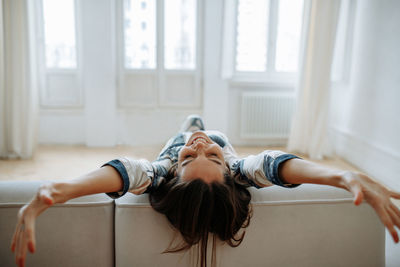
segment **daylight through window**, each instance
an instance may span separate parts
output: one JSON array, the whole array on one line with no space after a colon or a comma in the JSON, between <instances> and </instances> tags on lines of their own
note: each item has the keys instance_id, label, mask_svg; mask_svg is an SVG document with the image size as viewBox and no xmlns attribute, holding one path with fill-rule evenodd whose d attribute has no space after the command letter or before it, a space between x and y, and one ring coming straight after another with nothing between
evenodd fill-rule
<instances>
[{"instance_id":1,"label":"daylight through window","mask_svg":"<svg viewBox=\"0 0 400 267\"><path fill-rule=\"evenodd\" d=\"M75 11L74 0L60 0L56 1L52 0L43 0L44 39L46 68L66 68L68 69L77 67L76 37L75 28Z\"/></svg>"},{"instance_id":2,"label":"daylight through window","mask_svg":"<svg viewBox=\"0 0 400 267\"><path fill-rule=\"evenodd\" d=\"M303 0L283 0L271 1L249 0L238 0L236 22L236 58L235 70L241 72L297 72L301 30L303 11Z\"/></svg>"}]
</instances>

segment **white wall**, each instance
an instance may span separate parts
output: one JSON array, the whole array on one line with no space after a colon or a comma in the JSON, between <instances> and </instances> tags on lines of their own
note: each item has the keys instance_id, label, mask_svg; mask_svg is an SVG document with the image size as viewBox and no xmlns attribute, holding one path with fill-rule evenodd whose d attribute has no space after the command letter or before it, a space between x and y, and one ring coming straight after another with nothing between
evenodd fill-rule
<instances>
[{"instance_id":1,"label":"white wall","mask_svg":"<svg viewBox=\"0 0 400 267\"><path fill-rule=\"evenodd\" d=\"M203 98L205 126L212 129L219 130L223 132L227 132L228 122L228 88L226 82L221 78L222 42L224 5L223 4L224 1L206 0L205 3L205 9L204 46L204 94Z\"/></svg>"},{"instance_id":2,"label":"white wall","mask_svg":"<svg viewBox=\"0 0 400 267\"><path fill-rule=\"evenodd\" d=\"M332 89L332 121L331 126L337 154L376 178L381 180L388 185L400 189L400 65L400 1L370 1L365 0L357 2L351 62L350 78L348 82L334 85Z\"/></svg>"}]
</instances>

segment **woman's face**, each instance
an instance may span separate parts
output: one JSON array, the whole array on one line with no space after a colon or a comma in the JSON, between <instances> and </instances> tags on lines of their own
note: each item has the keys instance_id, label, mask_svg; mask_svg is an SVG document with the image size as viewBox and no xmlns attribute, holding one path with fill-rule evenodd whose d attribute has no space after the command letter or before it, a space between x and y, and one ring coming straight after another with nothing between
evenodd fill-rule
<instances>
[{"instance_id":1,"label":"woman's face","mask_svg":"<svg viewBox=\"0 0 400 267\"><path fill-rule=\"evenodd\" d=\"M207 183L211 183L215 181L219 182L223 182L224 173L226 170L226 166L221 147L210 139L203 131L196 131L192 135L179 153L178 162L178 167L177 171L182 180L189 181L195 179L201 179Z\"/></svg>"}]
</instances>

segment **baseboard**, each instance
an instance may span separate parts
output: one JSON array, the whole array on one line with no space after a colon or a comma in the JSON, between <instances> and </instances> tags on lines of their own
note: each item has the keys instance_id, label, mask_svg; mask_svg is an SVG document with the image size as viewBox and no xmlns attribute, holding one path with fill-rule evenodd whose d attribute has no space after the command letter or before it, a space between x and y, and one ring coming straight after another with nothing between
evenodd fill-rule
<instances>
[{"instance_id":1,"label":"baseboard","mask_svg":"<svg viewBox=\"0 0 400 267\"><path fill-rule=\"evenodd\" d=\"M400 191L400 155L396 152L368 141L355 134L337 127L331 127L330 129L332 134L334 147L336 154L357 167L364 172L369 175L395 190Z\"/></svg>"}]
</instances>

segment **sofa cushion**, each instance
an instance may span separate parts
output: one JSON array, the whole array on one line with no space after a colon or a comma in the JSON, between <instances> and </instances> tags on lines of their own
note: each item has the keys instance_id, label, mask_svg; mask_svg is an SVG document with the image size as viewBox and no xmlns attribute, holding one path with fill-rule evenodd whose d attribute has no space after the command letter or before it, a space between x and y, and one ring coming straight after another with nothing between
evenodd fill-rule
<instances>
[{"instance_id":1,"label":"sofa cushion","mask_svg":"<svg viewBox=\"0 0 400 267\"><path fill-rule=\"evenodd\" d=\"M37 251L33 254L28 253L27 266L108 266L114 266L114 201L104 194L98 194L75 199L62 204L57 204L51 207L38 217L36 225L36 231ZM15 257L10 250L10 244L17 220L18 210L25 204L30 201L43 181L2 181L0 185L0 241L0 266L15 266Z\"/></svg>"},{"instance_id":2,"label":"sofa cushion","mask_svg":"<svg viewBox=\"0 0 400 267\"><path fill-rule=\"evenodd\" d=\"M246 235L241 245L236 248L232 248L227 245L219 244L217 248L217 258L218 266L384 266L384 259L385 255L384 246L385 239L384 228L375 213L369 205L363 204L357 207L353 205L351 195L345 190L325 186L313 185L302 185L294 189L287 189L274 186L261 189L249 189L252 195L253 215L250 225L246 231ZM169 254L162 254L174 236L175 232L164 216L156 212L149 206L148 195L137 195L128 194L116 201L115 219L116 265L120 267L125 266L189 266L193 258L193 252Z\"/></svg>"}]
</instances>

